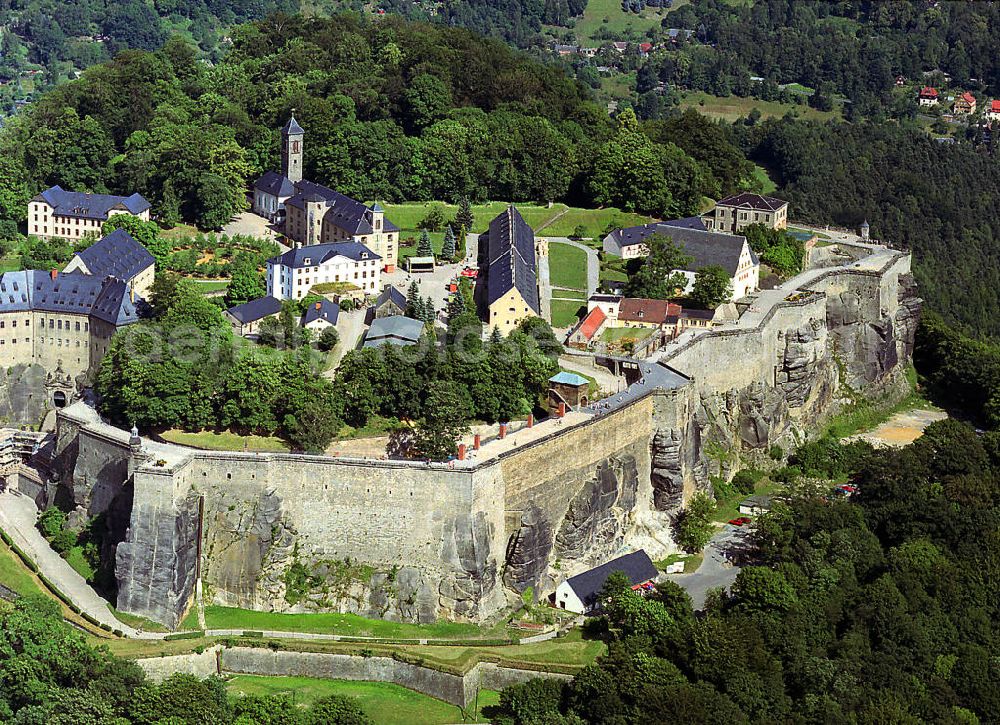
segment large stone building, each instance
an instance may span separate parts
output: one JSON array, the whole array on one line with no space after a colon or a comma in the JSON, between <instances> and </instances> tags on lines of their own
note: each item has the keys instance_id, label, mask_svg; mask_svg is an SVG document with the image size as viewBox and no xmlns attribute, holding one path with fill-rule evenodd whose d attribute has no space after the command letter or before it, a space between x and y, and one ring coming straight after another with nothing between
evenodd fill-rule
<instances>
[{"instance_id":1,"label":"large stone building","mask_svg":"<svg viewBox=\"0 0 1000 725\"><path fill-rule=\"evenodd\" d=\"M385 271L392 272L396 267L398 256L399 229L385 217L384 211L378 203L369 206L322 185L303 180L304 130L292 117L282 129L282 172L268 171L254 183L253 211L277 223L284 222L284 234L298 245L310 245L344 241L353 241L367 246L381 258Z\"/></svg>"},{"instance_id":2,"label":"large stone building","mask_svg":"<svg viewBox=\"0 0 1000 725\"><path fill-rule=\"evenodd\" d=\"M304 298L314 285L329 283L343 283L352 285L366 294L373 294L381 289L380 276L382 266L380 256L364 245L356 242L337 242L319 244L292 249L267 261L267 295L283 300L296 300Z\"/></svg>"},{"instance_id":3,"label":"large stone building","mask_svg":"<svg viewBox=\"0 0 1000 725\"><path fill-rule=\"evenodd\" d=\"M76 241L87 235L95 236L100 235L103 223L116 214L131 214L148 221L150 213L150 203L137 193L128 197L67 191L56 185L44 191L28 202L28 234L42 238L56 237Z\"/></svg>"},{"instance_id":4,"label":"large stone building","mask_svg":"<svg viewBox=\"0 0 1000 725\"><path fill-rule=\"evenodd\" d=\"M137 305L142 302L123 280L77 273L61 274L57 271L26 270L0 274L0 366L9 367L20 364L40 365L47 372L52 404L58 407L66 404L78 389L78 376L95 374L117 329L138 321Z\"/></svg>"},{"instance_id":5,"label":"large stone building","mask_svg":"<svg viewBox=\"0 0 1000 725\"><path fill-rule=\"evenodd\" d=\"M487 324L505 333L510 332L519 322L527 317L540 315L539 299L536 276L536 264L534 232L512 204L491 221L488 230L479 237L480 249L485 249L487 254L485 271L486 279L488 315Z\"/></svg>"},{"instance_id":6,"label":"large stone building","mask_svg":"<svg viewBox=\"0 0 1000 725\"><path fill-rule=\"evenodd\" d=\"M126 283L135 296L147 297L155 276L155 259L149 251L122 229L118 229L87 248L76 253L64 269L65 273L78 272L100 278L113 277Z\"/></svg>"},{"instance_id":7,"label":"large stone building","mask_svg":"<svg viewBox=\"0 0 1000 725\"><path fill-rule=\"evenodd\" d=\"M649 251L645 240L654 233L667 236L691 258L691 262L675 272L682 272L687 279L685 293L691 292L697 271L705 267L714 265L722 267L729 274L733 292L732 299L740 299L758 288L760 265L759 260L743 236L733 234L708 231L702 226L699 219L693 218L613 230L603 241L604 253L629 258L646 256Z\"/></svg>"},{"instance_id":8,"label":"large stone building","mask_svg":"<svg viewBox=\"0 0 1000 725\"><path fill-rule=\"evenodd\" d=\"M787 227L788 215L788 201L749 192L743 192L738 194L724 198L717 203L714 209L703 217L708 230L737 234L751 224L762 224L773 229L783 229Z\"/></svg>"}]
</instances>

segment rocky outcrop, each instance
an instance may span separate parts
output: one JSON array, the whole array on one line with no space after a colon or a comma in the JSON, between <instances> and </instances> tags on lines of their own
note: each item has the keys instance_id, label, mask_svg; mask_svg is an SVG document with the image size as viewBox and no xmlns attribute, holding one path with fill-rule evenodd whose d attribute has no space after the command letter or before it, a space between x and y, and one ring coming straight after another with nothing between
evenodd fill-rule
<instances>
[{"instance_id":1,"label":"rocky outcrop","mask_svg":"<svg viewBox=\"0 0 1000 725\"><path fill-rule=\"evenodd\" d=\"M442 544L442 561L451 569L439 586L440 606L461 618L477 619L480 613L479 608L487 603L490 598L502 599L504 595L495 587L498 571L498 563L491 549L493 534L492 524L482 511L458 516L450 536L446 536Z\"/></svg>"},{"instance_id":2,"label":"rocky outcrop","mask_svg":"<svg viewBox=\"0 0 1000 725\"><path fill-rule=\"evenodd\" d=\"M506 556L503 578L504 585L519 593L525 591L528 587L537 588L542 576L548 568L549 556L553 546L553 527L545 513L539 506L532 504L521 514L519 527L510 539Z\"/></svg>"},{"instance_id":3,"label":"rocky outcrop","mask_svg":"<svg viewBox=\"0 0 1000 725\"><path fill-rule=\"evenodd\" d=\"M684 487L684 468L681 456L681 432L675 428L666 428L656 431L651 446L651 476L654 509L661 511L674 511L682 506Z\"/></svg>"},{"instance_id":4,"label":"rocky outcrop","mask_svg":"<svg viewBox=\"0 0 1000 725\"><path fill-rule=\"evenodd\" d=\"M0 422L9 425L22 425L37 426L41 423L49 408L48 398L46 394L46 371L42 366L33 364L18 364L8 368L0 369Z\"/></svg>"},{"instance_id":5,"label":"rocky outcrop","mask_svg":"<svg viewBox=\"0 0 1000 725\"><path fill-rule=\"evenodd\" d=\"M638 485L637 465L634 458L628 455L604 461L599 465L594 478L587 482L571 502L555 538L555 554L558 559L586 559L600 556L618 548L624 537L626 526L626 519L634 507Z\"/></svg>"}]
</instances>

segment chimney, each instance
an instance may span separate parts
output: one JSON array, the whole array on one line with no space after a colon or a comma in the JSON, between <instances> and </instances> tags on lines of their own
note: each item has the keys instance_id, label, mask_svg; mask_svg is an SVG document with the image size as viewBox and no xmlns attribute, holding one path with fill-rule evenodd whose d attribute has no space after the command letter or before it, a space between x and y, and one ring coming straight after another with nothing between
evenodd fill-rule
<instances>
[{"instance_id":1,"label":"chimney","mask_svg":"<svg viewBox=\"0 0 1000 725\"><path fill-rule=\"evenodd\" d=\"M135 299L134 280L129 281L129 294L130 302L134 305Z\"/></svg>"},{"instance_id":2,"label":"chimney","mask_svg":"<svg viewBox=\"0 0 1000 725\"><path fill-rule=\"evenodd\" d=\"M474 436L473 448L477 451L480 450L481 444L481 436L478 432Z\"/></svg>"},{"instance_id":3,"label":"chimney","mask_svg":"<svg viewBox=\"0 0 1000 725\"><path fill-rule=\"evenodd\" d=\"M315 308L317 311L321 310L321 302L316 302L315 304Z\"/></svg>"},{"instance_id":4,"label":"chimney","mask_svg":"<svg viewBox=\"0 0 1000 725\"><path fill-rule=\"evenodd\" d=\"M58 276L58 270L56 269L52 269L50 275L52 280L56 280Z\"/></svg>"},{"instance_id":5,"label":"chimney","mask_svg":"<svg viewBox=\"0 0 1000 725\"><path fill-rule=\"evenodd\" d=\"M458 446L458 460L465 460L466 456L466 445L467 444L463 443Z\"/></svg>"}]
</instances>

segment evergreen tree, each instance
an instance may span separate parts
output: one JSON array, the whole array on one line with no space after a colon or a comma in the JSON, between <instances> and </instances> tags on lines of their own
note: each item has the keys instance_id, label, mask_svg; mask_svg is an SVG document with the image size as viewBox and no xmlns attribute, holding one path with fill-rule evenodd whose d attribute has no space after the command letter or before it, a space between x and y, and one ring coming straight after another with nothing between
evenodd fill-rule
<instances>
[{"instance_id":1,"label":"evergreen tree","mask_svg":"<svg viewBox=\"0 0 1000 725\"><path fill-rule=\"evenodd\" d=\"M423 304L423 315L422 319L427 326L433 327L436 318L436 314L434 304L432 298L428 295Z\"/></svg>"},{"instance_id":2,"label":"evergreen tree","mask_svg":"<svg viewBox=\"0 0 1000 725\"><path fill-rule=\"evenodd\" d=\"M490 344L499 344L503 342L503 337L497 326L494 326L490 336Z\"/></svg>"},{"instance_id":3,"label":"evergreen tree","mask_svg":"<svg viewBox=\"0 0 1000 725\"><path fill-rule=\"evenodd\" d=\"M456 241L454 233L450 225L447 226L444 234L444 238L441 255L443 259L450 262L454 259L456 252Z\"/></svg>"},{"instance_id":4,"label":"evergreen tree","mask_svg":"<svg viewBox=\"0 0 1000 725\"><path fill-rule=\"evenodd\" d=\"M408 288L406 308L404 312L405 316L415 319L423 319L422 308L423 302L420 296L420 289L417 281L413 280Z\"/></svg>"},{"instance_id":5,"label":"evergreen tree","mask_svg":"<svg viewBox=\"0 0 1000 725\"><path fill-rule=\"evenodd\" d=\"M447 307L447 313L449 320L453 319L465 312L467 309L465 296L461 289L456 293L455 293L449 301Z\"/></svg>"},{"instance_id":6,"label":"evergreen tree","mask_svg":"<svg viewBox=\"0 0 1000 725\"><path fill-rule=\"evenodd\" d=\"M417 256L424 257L433 256L433 249L429 235L426 229L422 229L420 235L417 247Z\"/></svg>"},{"instance_id":7,"label":"evergreen tree","mask_svg":"<svg viewBox=\"0 0 1000 725\"><path fill-rule=\"evenodd\" d=\"M465 258L467 251L466 238L468 233L466 225L456 224L458 230L456 234L456 252L455 256L456 260L462 260Z\"/></svg>"},{"instance_id":8,"label":"evergreen tree","mask_svg":"<svg viewBox=\"0 0 1000 725\"><path fill-rule=\"evenodd\" d=\"M473 227L475 219L468 196L463 196L459 203L459 208L456 214L455 221L456 225L467 230Z\"/></svg>"}]
</instances>

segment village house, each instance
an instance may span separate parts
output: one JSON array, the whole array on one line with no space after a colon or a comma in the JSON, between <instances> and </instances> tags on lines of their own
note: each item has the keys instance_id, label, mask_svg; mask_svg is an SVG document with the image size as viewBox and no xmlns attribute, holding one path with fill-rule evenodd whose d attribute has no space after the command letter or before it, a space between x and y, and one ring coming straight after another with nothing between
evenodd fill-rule
<instances>
[{"instance_id":1,"label":"village house","mask_svg":"<svg viewBox=\"0 0 1000 725\"><path fill-rule=\"evenodd\" d=\"M151 204L137 192L129 197L66 191L57 185L46 189L28 202L28 235L46 239L55 237L75 241L87 236L100 236L103 223L116 214L131 214L148 221Z\"/></svg>"},{"instance_id":2,"label":"village house","mask_svg":"<svg viewBox=\"0 0 1000 725\"><path fill-rule=\"evenodd\" d=\"M340 308L338 304L326 299L312 303L306 310L302 317L302 326L318 335L329 327L336 327L339 318Z\"/></svg>"},{"instance_id":3,"label":"village house","mask_svg":"<svg viewBox=\"0 0 1000 725\"><path fill-rule=\"evenodd\" d=\"M76 272L100 278L113 277L126 283L133 294L140 297L147 297L155 276L155 260L148 250L136 241L124 229L118 229L81 251L76 253L64 269L64 273Z\"/></svg>"},{"instance_id":4,"label":"village house","mask_svg":"<svg viewBox=\"0 0 1000 725\"><path fill-rule=\"evenodd\" d=\"M486 279L488 316L486 322L491 327L495 327L505 334L514 329L521 320L531 316L539 316L540 310L536 274L535 240L533 231L513 205L490 221L488 231L479 236L480 248L487 250Z\"/></svg>"},{"instance_id":5,"label":"village house","mask_svg":"<svg viewBox=\"0 0 1000 725\"><path fill-rule=\"evenodd\" d=\"M399 229L385 217L384 210L377 202L370 207L365 204L319 184L303 180L304 129L292 117L282 129L281 172L267 171L254 184L253 211L277 223L284 222L284 234L298 245L313 245L334 242L352 241L367 246L379 256L386 272L394 272L398 257Z\"/></svg>"},{"instance_id":6,"label":"village house","mask_svg":"<svg viewBox=\"0 0 1000 725\"><path fill-rule=\"evenodd\" d=\"M224 311L224 316L230 324L235 335L244 337L258 334L263 320L268 318L277 316L280 312L282 307L281 301L271 296L264 296L230 308Z\"/></svg>"},{"instance_id":7,"label":"village house","mask_svg":"<svg viewBox=\"0 0 1000 725\"><path fill-rule=\"evenodd\" d=\"M381 286L380 277L382 266L380 256L364 245L356 242L335 242L295 248L267 261L267 294L281 300L295 300L304 298L316 284L343 283L353 286L366 294L374 294Z\"/></svg>"},{"instance_id":8,"label":"village house","mask_svg":"<svg viewBox=\"0 0 1000 725\"><path fill-rule=\"evenodd\" d=\"M990 121L1000 121L1000 99L995 99L990 102L988 109L985 114L986 119Z\"/></svg>"},{"instance_id":9,"label":"village house","mask_svg":"<svg viewBox=\"0 0 1000 725\"><path fill-rule=\"evenodd\" d=\"M585 349L597 339L608 326L609 318L601 307L595 306L573 327L567 336L567 344L574 348Z\"/></svg>"},{"instance_id":10,"label":"village house","mask_svg":"<svg viewBox=\"0 0 1000 725\"><path fill-rule=\"evenodd\" d=\"M976 98L971 93L966 91L958 95L954 101L953 112L957 115L970 115L975 113L977 104Z\"/></svg>"},{"instance_id":11,"label":"village house","mask_svg":"<svg viewBox=\"0 0 1000 725\"><path fill-rule=\"evenodd\" d=\"M939 102L939 95L937 90L933 87L925 86L919 91L918 98L918 102L919 106L924 107L936 106Z\"/></svg>"},{"instance_id":12,"label":"village house","mask_svg":"<svg viewBox=\"0 0 1000 725\"><path fill-rule=\"evenodd\" d=\"M759 287L760 262L743 236L733 234L707 231L703 228L698 228L700 221L693 218L663 223L657 223L615 230L602 240L605 253L628 259L647 255L649 251L645 241L651 234L660 234L670 237L692 260L683 269L673 270L683 274L688 281L682 293L689 293L693 287L697 271L705 267L715 265L722 267L730 276L734 299L742 298Z\"/></svg>"},{"instance_id":13,"label":"village house","mask_svg":"<svg viewBox=\"0 0 1000 725\"><path fill-rule=\"evenodd\" d=\"M754 224L762 224L773 229L787 229L788 213L788 202L776 198L749 192L743 192L718 201L715 208L702 217L708 230L733 234L738 234L747 226Z\"/></svg>"},{"instance_id":14,"label":"village house","mask_svg":"<svg viewBox=\"0 0 1000 725\"><path fill-rule=\"evenodd\" d=\"M370 309L372 319L405 314L407 306L407 298L402 292L392 285L387 284L379 295Z\"/></svg>"},{"instance_id":15,"label":"village house","mask_svg":"<svg viewBox=\"0 0 1000 725\"><path fill-rule=\"evenodd\" d=\"M600 594L609 576L615 572L625 573L633 590L640 591L650 590L660 573L644 550L639 550L612 560L602 565L571 577L560 583L551 598L551 603L561 609L580 614L590 613L600 610L603 604L600 600Z\"/></svg>"}]
</instances>

